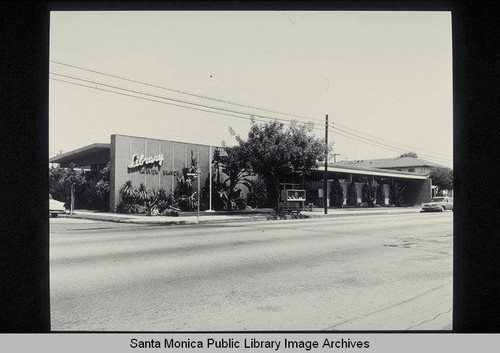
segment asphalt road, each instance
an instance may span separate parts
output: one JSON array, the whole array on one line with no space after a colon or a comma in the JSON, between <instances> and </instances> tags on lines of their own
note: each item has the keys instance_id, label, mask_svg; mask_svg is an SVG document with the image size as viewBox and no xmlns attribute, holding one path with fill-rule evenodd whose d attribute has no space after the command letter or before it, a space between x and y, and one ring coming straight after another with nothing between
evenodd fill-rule
<instances>
[{"instance_id":1,"label":"asphalt road","mask_svg":"<svg viewBox=\"0 0 500 353\"><path fill-rule=\"evenodd\" d=\"M372 216L189 226L151 226L111 223L62 218L51 219L50 247L51 319L52 331L161 331L362 330L450 330L452 319L452 212Z\"/></svg>"}]
</instances>

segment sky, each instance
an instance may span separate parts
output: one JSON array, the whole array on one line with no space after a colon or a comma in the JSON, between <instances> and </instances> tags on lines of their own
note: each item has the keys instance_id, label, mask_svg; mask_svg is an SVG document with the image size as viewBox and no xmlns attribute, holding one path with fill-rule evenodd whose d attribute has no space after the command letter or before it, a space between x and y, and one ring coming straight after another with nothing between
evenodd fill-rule
<instances>
[{"instance_id":1,"label":"sky","mask_svg":"<svg viewBox=\"0 0 500 353\"><path fill-rule=\"evenodd\" d=\"M248 11L154 11L146 12L108 11L56 12L50 14L49 144L50 157L95 143L109 143L111 133L213 145L235 145L237 140L229 131L230 126L238 136L246 138L253 117L257 122L278 119L287 125L292 121L314 123L313 134L323 139L326 114L330 125L328 140L337 161L396 157L411 150L426 160L452 167L453 137L452 36L451 12Z\"/></svg>"}]
</instances>

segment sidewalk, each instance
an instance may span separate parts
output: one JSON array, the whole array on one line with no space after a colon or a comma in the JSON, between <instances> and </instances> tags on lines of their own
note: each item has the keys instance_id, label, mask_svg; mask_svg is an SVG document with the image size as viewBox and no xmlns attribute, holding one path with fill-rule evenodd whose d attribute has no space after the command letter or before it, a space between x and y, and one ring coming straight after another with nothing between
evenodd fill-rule
<instances>
[{"instance_id":1,"label":"sidewalk","mask_svg":"<svg viewBox=\"0 0 500 353\"><path fill-rule=\"evenodd\" d=\"M249 211L233 213L223 212L211 212L201 211L198 218L196 212L182 212L178 217L164 216L156 216L136 215L120 214L87 210L75 210L73 215L66 214L62 217L71 218L125 223L166 225L202 224L261 221L264 220L275 220L274 214L271 209L257 209L253 211ZM301 211L302 218L328 218L354 216L377 215L420 213L420 207L380 207L378 208L357 208L335 209L328 209L328 213L325 216L323 208L315 208L311 211Z\"/></svg>"}]
</instances>

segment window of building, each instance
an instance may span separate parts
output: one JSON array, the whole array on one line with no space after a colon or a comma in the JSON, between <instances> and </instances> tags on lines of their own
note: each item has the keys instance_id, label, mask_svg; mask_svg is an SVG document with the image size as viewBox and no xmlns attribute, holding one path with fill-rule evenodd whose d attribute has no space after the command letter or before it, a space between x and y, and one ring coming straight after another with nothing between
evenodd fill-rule
<instances>
[{"instance_id":1,"label":"window of building","mask_svg":"<svg viewBox=\"0 0 500 353\"><path fill-rule=\"evenodd\" d=\"M415 172L415 169L414 168L410 168L409 167L408 172Z\"/></svg>"}]
</instances>

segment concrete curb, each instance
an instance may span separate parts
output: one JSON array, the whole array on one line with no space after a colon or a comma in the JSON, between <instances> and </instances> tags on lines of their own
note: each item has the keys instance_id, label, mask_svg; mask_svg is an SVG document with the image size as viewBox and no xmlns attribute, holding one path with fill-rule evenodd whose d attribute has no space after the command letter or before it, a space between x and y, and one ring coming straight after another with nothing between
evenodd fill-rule
<instances>
[{"instance_id":1,"label":"concrete curb","mask_svg":"<svg viewBox=\"0 0 500 353\"><path fill-rule=\"evenodd\" d=\"M321 215L305 213L304 215L308 215L310 219L311 218L325 218L344 217L359 216L382 215L393 215L402 214L419 213L421 209L414 209L410 210L406 210L386 211L367 211L365 212L361 211L341 213L330 214L324 215L326 214L321 214Z\"/></svg>"},{"instance_id":2,"label":"concrete curb","mask_svg":"<svg viewBox=\"0 0 500 353\"><path fill-rule=\"evenodd\" d=\"M226 215L227 218L209 218L200 219L198 223L195 216L181 217L181 219L175 219L178 217L152 217L144 216L140 218L123 216L109 216L101 214L81 214L67 215L64 217L69 218L121 223L152 225L178 225L213 224L272 220L285 220L319 218L327 218L348 217L359 216L382 215L390 215L414 213L419 213L421 209L414 208L410 209L365 211L352 211L344 210L339 212L338 210L333 213L325 214L317 212L311 212L303 211L303 218L293 218L277 219L270 215L251 215L243 216L239 215L229 216Z\"/></svg>"}]
</instances>

